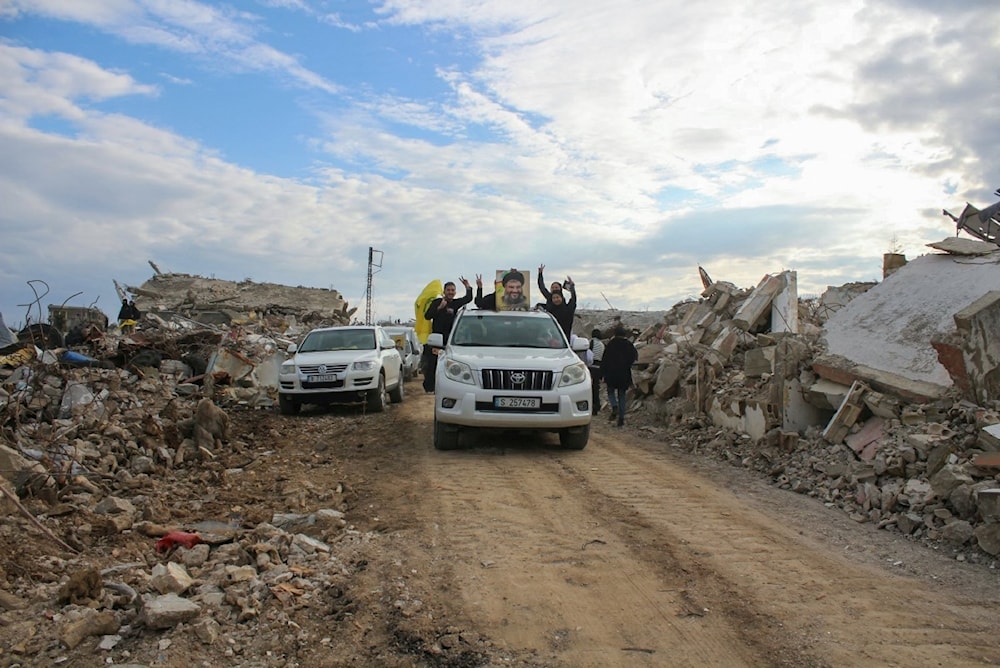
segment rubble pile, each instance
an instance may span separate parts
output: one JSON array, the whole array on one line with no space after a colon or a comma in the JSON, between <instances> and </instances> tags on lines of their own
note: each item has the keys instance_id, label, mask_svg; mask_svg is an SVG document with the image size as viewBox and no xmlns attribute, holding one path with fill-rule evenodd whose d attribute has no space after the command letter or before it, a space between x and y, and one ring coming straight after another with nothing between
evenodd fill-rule
<instances>
[{"instance_id":1,"label":"rubble pile","mask_svg":"<svg viewBox=\"0 0 1000 668\"><path fill-rule=\"evenodd\" d=\"M264 654L274 639L261 638L255 648L253 628L245 623L264 615L281 626L285 600L328 591L357 547L372 537L346 526L340 492L323 493L330 506L307 513L296 513L291 492L289 511L259 518L248 508L245 517L183 522L214 496L213 489L242 474L231 461L253 462L261 456L254 443L232 438L229 414L272 407L284 347L309 331L296 314L317 325L336 324L347 311L342 304L333 312L292 306L279 312L248 306L250 312L233 309L228 324L214 324L169 311L146 310L137 328L87 326L70 347L50 348L53 337L20 339L0 349L0 512L0 549L14 550L23 531L43 532L52 551L12 563L35 563L36 573L0 570L0 625L21 640L2 663L24 656L51 666L90 636L98 636L104 652L147 629L160 630L186 625L208 646L221 636L231 645L226 656ZM103 556L111 561L98 571L91 565L107 536L120 546ZM169 508L150 491L167 489L180 500ZM26 613L43 601L54 613ZM177 531L181 523L194 534Z\"/></svg>"},{"instance_id":2,"label":"rubble pile","mask_svg":"<svg viewBox=\"0 0 1000 668\"><path fill-rule=\"evenodd\" d=\"M280 328L283 320L290 318L310 328L328 325L349 324L357 308L351 307L337 290L306 287L292 287L269 283L257 283L248 279L238 282L177 273L163 273L157 270L153 277L139 286L127 286L121 291L135 294L135 303L139 310L182 315L199 322L226 325L233 323L243 324L261 319L267 320L269 329Z\"/></svg>"},{"instance_id":3,"label":"rubble pile","mask_svg":"<svg viewBox=\"0 0 1000 668\"><path fill-rule=\"evenodd\" d=\"M238 412L272 408L283 351L312 327L348 322L353 313L335 291L235 283L160 273L140 288L131 288L143 313L136 329L106 328L90 320L70 337L31 338L0 347L0 510L11 520L0 525L0 545L13 545L28 523L52 539L52 553L37 556L46 577L0 572L2 621L24 638L14 653L55 662L62 647L71 648L96 635L105 650L145 629L168 629L185 623L208 645L222 634L238 654L237 634L251 652L253 628L236 626L263 616L281 623L283 598L330 590L353 550L372 537L346 527L339 490L318 510L200 521L177 530L177 512L148 492L166 483L195 510L242 469L231 462L234 455L253 460L255 438L233 439L228 420ZM862 522L952 549L958 559L991 564L1000 548L1000 401L991 389L996 367L970 371L947 392L933 398L829 355L823 327L841 308L877 285L863 282L831 289L819 299L798 299L794 272L766 276L752 290L710 279L702 269L704 290L699 299L681 302L667 312L578 311L577 333L608 332L619 323L632 328L639 353L630 414L663 443L761 472L782 488L812 496ZM37 600L56 601L60 646L53 649L36 616L16 612ZM66 554L88 552L109 536L129 537L99 571ZM951 340L948 349L995 360L993 351L970 351L968 341ZM972 331L981 326L965 310L963 323ZM154 538L159 555L147 548Z\"/></svg>"},{"instance_id":4,"label":"rubble pile","mask_svg":"<svg viewBox=\"0 0 1000 668\"><path fill-rule=\"evenodd\" d=\"M150 492L163 486L198 505L212 498L212 488L241 472L223 465L234 457L253 462L256 444L230 439L229 413L272 407L283 350L313 327L345 323L353 312L336 292L234 283L174 275L159 275L133 292L146 302L138 327L116 328L61 306L49 308L67 323L80 321L66 337L52 326L28 328L0 349L0 514L9 519L0 525L0 550L18 544L21 531L42 531L51 541L51 553L36 555L37 575L0 571L0 624L13 627L22 641L9 652L57 664L61 648L73 649L90 636L100 636L103 651L146 629L166 629L184 625L207 645L231 631L232 656L253 630L220 627L219 619L242 624L265 613L279 624L283 599L326 590L345 568L340 564L366 536L347 528L337 494L329 495L332 506L306 514L292 513L190 523L195 543L176 530L178 515ZM116 548L101 571L87 565L108 535L133 548ZM20 612L41 600L58 603L54 620ZM52 621L59 630L59 647L51 646ZM281 306L270 299L283 299L294 306ZM156 538L158 555L148 549Z\"/></svg>"},{"instance_id":5,"label":"rubble pile","mask_svg":"<svg viewBox=\"0 0 1000 668\"><path fill-rule=\"evenodd\" d=\"M700 299L681 302L634 337L640 358L636 366L634 398L629 410L647 414L647 429L675 446L760 471L780 487L815 497L854 518L930 543L949 546L959 559L993 563L1000 550L1000 517L997 500L1000 490L1000 403L996 395L977 404L955 387L934 400L914 402L909 385L894 387L855 379L849 386L819 376L834 361L824 348L823 323L852 297L867 291L875 284L845 285L818 299L797 300L792 272L765 277L754 290L740 289L729 283L711 281L704 272L705 288ZM628 316L603 317L583 324L606 332Z\"/></svg>"}]
</instances>

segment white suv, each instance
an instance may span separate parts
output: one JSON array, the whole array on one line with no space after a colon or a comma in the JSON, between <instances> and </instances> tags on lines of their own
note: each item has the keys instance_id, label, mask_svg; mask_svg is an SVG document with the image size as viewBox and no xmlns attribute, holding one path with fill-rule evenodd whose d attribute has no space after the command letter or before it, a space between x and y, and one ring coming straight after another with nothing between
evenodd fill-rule
<instances>
[{"instance_id":1,"label":"white suv","mask_svg":"<svg viewBox=\"0 0 1000 668\"><path fill-rule=\"evenodd\" d=\"M498 311L461 309L457 316L447 344L438 355L435 384L434 447L443 451L458 447L459 431L470 428L535 429L558 432L562 446L573 449L583 449L589 440L592 395L590 375L586 365L574 350L582 352L589 347L589 339L577 338L571 347L557 321L545 311ZM442 334L430 334L427 345L442 349Z\"/></svg>"},{"instance_id":2,"label":"white suv","mask_svg":"<svg viewBox=\"0 0 1000 668\"><path fill-rule=\"evenodd\" d=\"M292 415L298 412L302 404L363 403L369 411L378 412L384 410L388 399L397 404L403 400L404 387L401 356L392 338L380 326L344 326L315 329L309 332L298 346L291 344L287 350L294 356L282 363L279 373L279 407L282 414Z\"/></svg>"}]
</instances>

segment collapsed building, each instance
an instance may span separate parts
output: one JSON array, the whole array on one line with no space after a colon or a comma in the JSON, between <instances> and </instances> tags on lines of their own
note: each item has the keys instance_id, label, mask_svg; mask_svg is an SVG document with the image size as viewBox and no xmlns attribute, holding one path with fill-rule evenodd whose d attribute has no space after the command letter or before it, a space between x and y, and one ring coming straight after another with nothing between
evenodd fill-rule
<instances>
[{"instance_id":1,"label":"collapsed building","mask_svg":"<svg viewBox=\"0 0 1000 668\"><path fill-rule=\"evenodd\" d=\"M794 271L765 276L754 288L741 288L701 271L701 297L679 303L663 314L578 311L577 331L606 330L617 321L644 325L635 338L639 353L630 413L651 439L759 471L781 488L809 495L861 522L952 548L956 558L988 562L1000 553L1000 353L995 332L1000 330L1000 251L995 244L954 238L930 245L937 251L911 260L886 255L883 281L830 287L819 299L799 299ZM136 480L210 462L224 436L222 420L207 409L212 403L228 412L272 409L284 350L313 327L348 323L354 312L336 291L157 273L142 285L128 288L143 314L138 328L126 331L71 312L74 335L19 339L0 348L0 512L17 514L19 498L54 507L69 493L88 522L107 532L133 528ZM50 514L49 524L74 520Z\"/></svg>"},{"instance_id":2,"label":"collapsed building","mask_svg":"<svg viewBox=\"0 0 1000 668\"><path fill-rule=\"evenodd\" d=\"M765 276L753 290L740 289L701 270L704 289L700 299L680 303L637 336L639 359L633 410L647 411L665 440L762 471L781 487L811 495L850 514L855 520L894 529L914 538L946 542L958 551L971 544L990 555L1000 555L1000 341L1000 248L991 243L955 238L928 245L943 252L924 255L910 262L887 255L883 282L835 287L816 300L798 300L795 271ZM587 327L609 327L608 321L587 323Z\"/></svg>"}]
</instances>

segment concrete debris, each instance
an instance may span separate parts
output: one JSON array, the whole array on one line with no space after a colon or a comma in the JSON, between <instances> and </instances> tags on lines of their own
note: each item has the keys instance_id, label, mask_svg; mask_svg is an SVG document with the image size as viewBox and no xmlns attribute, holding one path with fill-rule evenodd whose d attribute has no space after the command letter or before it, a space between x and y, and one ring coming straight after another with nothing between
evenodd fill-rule
<instances>
[{"instance_id":1,"label":"concrete debris","mask_svg":"<svg viewBox=\"0 0 1000 668\"><path fill-rule=\"evenodd\" d=\"M981 248L972 262L967 245L942 244L948 255L922 257L910 262L892 262L891 277L876 284L853 284L830 289L818 299L797 299L797 309L789 309L784 294L794 294L795 272L765 276L753 290L741 290L724 281L707 284L699 300L679 303L655 322L646 313L608 314L589 319L583 314L581 330L607 332L619 322L644 325L635 342L640 353L630 411L644 412L657 426L649 427L672 445L760 470L781 487L811 495L861 521L986 558L1000 554L1000 529L990 504L1000 489L1000 339L991 333L1000 331L1000 280L995 268L1000 252ZM708 273L699 267L701 281L708 282Z\"/></svg>"},{"instance_id":2,"label":"concrete debris","mask_svg":"<svg viewBox=\"0 0 1000 668\"><path fill-rule=\"evenodd\" d=\"M579 311L576 332L609 331L619 323L632 330L639 353L629 414L643 417L663 443L760 471L780 487L811 496L861 522L953 549L965 559L988 561L1000 554L1000 355L997 344L1000 278L984 279L978 264L919 259L898 267L887 281L830 288L821 298L798 299L794 271L765 276L754 289L742 289L699 272L706 286L699 299L683 301L666 312ZM269 599L285 603L327 586L316 563L338 561L339 540L350 532L340 511L332 508L302 515L295 506L248 530L213 517L189 526L198 539L180 540L169 525L170 510L151 503L143 488L160 475L197 471L223 448L238 452L251 446L230 440L227 417L234 411L273 410L280 352L314 326L349 322L353 312L336 291L228 282L160 272L133 292L143 316L133 331L89 329L70 346L50 332L0 349L0 489L47 504L46 517L80 512L94 536L131 531L169 541L165 565L123 560L98 573L83 571L61 584L41 584L49 600L60 601L61 642L68 648L98 634L113 646L116 636L188 625L203 643L220 642L229 627L264 615ZM23 608L26 597L0 589L0 610ZM59 357L67 349L94 363L81 364ZM53 567L65 572L69 562L52 555ZM0 512L19 513L18 504L3 504Z\"/></svg>"}]
</instances>

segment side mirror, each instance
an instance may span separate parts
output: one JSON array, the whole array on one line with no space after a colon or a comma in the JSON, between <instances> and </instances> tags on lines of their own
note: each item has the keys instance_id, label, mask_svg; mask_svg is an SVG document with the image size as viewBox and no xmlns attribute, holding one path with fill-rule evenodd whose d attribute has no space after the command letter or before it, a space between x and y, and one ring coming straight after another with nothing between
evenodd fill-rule
<instances>
[{"instance_id":1,"label":"side mirror","mask_svg":"<svg viewBox=\"0 0 1000 668\"><path fill-rule=\"evenodd\" d=\"M581 352L589 349L590 342L588 338L577 337L573 340L572 347L573 352Z\"/></svg>"},{"instance_id":2,"label":"side mirror","mask_svg":"<svg viewBox=\"0 0 1000 668\"><path fill-rule=\"evenodd\" d=\"M439 333L433 333L429 335L426 346L427 345L434 348L444 348L443 335Z\"/></svg>"},{"instance_id":3,"label":"side mirror","mask_svg":"<svg viewBox=\"0 0 1000 668\"><path fill-rule=\"evenodd\" d=\"M287 350L288 353L293 354L297 351L297 344L293 343L292 343L288 345Z\"/></svg>"}]
</instances>

